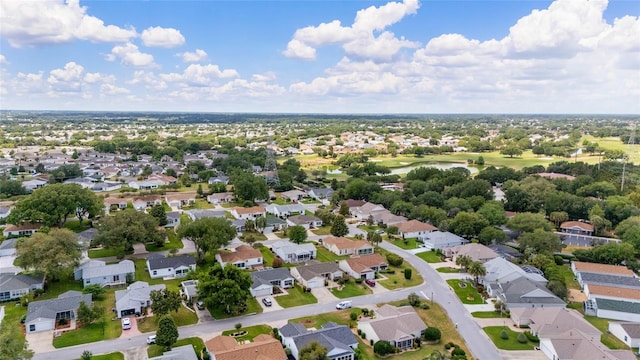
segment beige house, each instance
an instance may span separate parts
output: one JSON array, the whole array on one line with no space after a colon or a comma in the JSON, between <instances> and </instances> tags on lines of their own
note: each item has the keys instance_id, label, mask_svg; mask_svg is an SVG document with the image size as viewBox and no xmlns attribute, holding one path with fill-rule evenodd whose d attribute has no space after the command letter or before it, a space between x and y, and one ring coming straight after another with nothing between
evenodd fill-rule
<instances>
[{"instance_id":1,"label":"beige house","mask_svg":"<svg viewBox=\"0 0 640 360\"><path fill-rule=\"evenodd\" d=\"M248 245L240 245L232 251L219 251L215 256L216 259L221 265L223 267L229 264L239 268L245 269L259 267L263 267L263 258L260 251Z\"/></svg>"},{"instance_id":2,"label":"beige house","mask_svg":"<svg viewBox=\"0 0 640 360\"><path fill-rule=\"evenodd\" d=\"M367 242L363 240L351 240L347 238L343 237L327 237L322 240L323 246L327 249L335 254L340 256L347 255L365 255L374 253L374 248Z\"/></svg>"},{"instance_id":3,"label":"beige house","mask_svg":"<svg viewBox=\"0 0 640 360\"><path fill-rule=\"evenodd\" d=\"M196 198L196 194L190 193L192 194L186 193L179 193L175 194L169 194L165 195L165 201L170 207L180 209L184 206L187 206L195 204Z\"/></svg>"},{"instance_id":4,"label":"beige house","mask_svg":"<svg viewBox=\"0 0 640 360\"><path fill-rule=\"evenodd\" d=\"M348 259L342 260L338 263L340 269L354 278L367 279L375 279L375 273L379 271L384 270L388 267L386 260L381 254L370 254L368 255L358 256L354 256Z\"/></svg>"},{"instance_id":5,"label":"beige house","mask_svg":"<svg viewBox=\"0 0 640 360\"><path fill-rule=\"evenodd\" d=\"M403 350L412 348L414 341L422 336L427 327L415 310L410 306L397 307L389 305L384 305L376 311L376 317L373 319L367 319L358 322L358 329L365 333L367 339L371 339L375 342L383 340L389 341L393 346Z\"/></svg>"},{"instance_id":6,"label":"beige house","mask_svg":"<svg viewBox=\"0 0 640 360\"><path fill-rule=\"evenodd\" d=\"M572 309L557 307L535 308L525 307L511 308L510 314L511 318L517 326L529 326L533 335L540 337L552 337L572 329L578 330L589 336L599 338L601 336L601 332L587 321L584 318L578 311Z\"/></svg>"},{"instance_id":7,"label":"beige house","mask_svg":"<svg viewBox=\"0 0 640 360\"><path fill-rule=\"evenodd\" d=\"M232 216L233 216L237 219L254 220L259 217L263 217L266 216L266 211L264 207L260 206L253 206L255 207L244 208L240 207L236 207L232 208L230 212Z\"/></svg>"},{"instance_id":8,"label":"beige house","mask_svg":"<svg viewBox=\"0 0 640 360\"><path fill-rule=\"evenodd\" d=\"M459 256L466 256L470 257L474 261L478 261L484 263L500 256L493 250L484 245L477 243L467 243L469 244L460 245L444 249L445 256L451 258L455 262Z\"/></svg>"},{"instance_id":9,"label":"beige house","mask_svg":"<svg viewBox=\"0 0 640 360\"><path fill-rule=\"evenodd\" d=\"M416 220L411 220L397 226L399 231L401 235L404 239L412 238L416 238L422 240L426 234L427 234L438 229L433 225Z\"/></svg>"}]
</instances>

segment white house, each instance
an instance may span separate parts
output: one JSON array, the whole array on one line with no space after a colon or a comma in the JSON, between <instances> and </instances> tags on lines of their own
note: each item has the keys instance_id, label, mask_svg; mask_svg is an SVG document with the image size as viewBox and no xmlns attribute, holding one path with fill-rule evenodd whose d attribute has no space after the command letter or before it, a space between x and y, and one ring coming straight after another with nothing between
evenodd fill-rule
<instances>
[{"instance_id":1,"label":"white house","mask_svg":"<svg viewBox=\"0 0 640 360\"><path fill-rule=\"evenodd\" d=\"M32 179L34 180L30 180L22 182L22 186L28 191L26 192L31 192L36 189L41 188L47 185L47 182L43 180L37 179Z\"/></svg>"},{"instance_id":2,"label":"white house","mask_svg":"<svg viewBox=\"0 0 640 360\"><path fill-rule=\"evenodd\" d=\"M362 255L373 254L374 250L373 246L366 241L362 240L351 240L347 238L341 237L334 237L330 236L323 239L322 242L323 246L330 251L339 256L348 255Z\"/></svg>"},{"instance_id":3,"label":"white house","mask_svg":"<svg viewBox=\"0 0 640 360\"><path fill-rule=\"evenodd\" d=\"M427 327L415 310L410 306L405 306L397 307L389 305L384 305L376 311L376 317L373 319L366 319L358 322L358 329L365 333L367 339L371 339L375 342L383 340L390 342L392 346L405 350L413 348L415 339L420 339Z\"/></svg>"},{"instance_id":4,"label":"white house","mask_svg":"<svg viewBox=\"0 0 640 360\"><path fill-rule=\"evenodd\" d=\"M175 228L179 226L180 225L180 221L181 213L177 211L166 212L167 221L167 225L166 223L165 227L170 227Z\"/></svg>"},{"instance_id":5,"label":"white house","mask_svg":"<svg viewBox=\"0 0 640 360\"><path fill-rule=\"evenodd\" d=\"M224 192L222 193L217 193L211 194L207 196L207 201L212 204L216 204L227 203L233 202L234 198L234 197L233 193L229 192Z\"/></svg>"},{"instance_id":6,"label":"white house","mask_svg":"<svg viewBox=\"0 0 640 360\"><path fill-rule=\"evenodd\" d=\"M368 255L358 256L354 256L348 259L340 260L339 265L340 269L354 278L367 279L375 279L375 273L379 271L384 270L388 267L386 260L381 254L370 254Z\"/></svg>"},{"instance_id":7,"label":"white house","mask_svg":"<svg viewBox=\"0 0 640 360\"><path fill-rule=\"evenodd\" d=\"M139 281L131 284L124 290L118 290L115 292L116 302L115 306L116 308L116 317L119 318L126 316L142 313L143 309L150 306L152 302L150 296L151 291L159 291L166 288L165 284L149 285L147 282Z\"/></svg>"},{"instance_id":8,"label":"white house","mask_svg":"<svg viewBox=\"0 0 640 360\"><path fill-rule=\"evenodd\" d=\"M55 329L55 324L57 320L64 319L72 320L76 318L78 308L81 302L84 302L87 306L92 307L92 294L82 294L81 292L71 290L61 294L55 299L29 302L27 313L25 321L25 330L29 333L51 330Z\"/></svg>"},{"instance_id":9,"label":"white house","mask_svg":"<svg viewBox=\"0 0 640 360\"><path fill-rule=\"evenodd\" d=\"M159 180L143 180L141 181L133 181L128 184L128 186L134 189L143 190L152 190L164 185L164 182L163 182Z\"/></svg>"},{"instance_id":10,"label":"white house","mask_svg":"<svg viewBox=\"0 0 640 360\"><path fill-rule=\"evenodd\" d=\"M564 359L593 359L628 360L637 360L636 356L630 350L612 350L608 348L601 343L599 338L594 338L586 335L580 331L576 330L569 330L562 334L547 338L544 337L540 338L540 349L549 360Z\"/></svg>"},{"instance_id":11,"label":"white house","mask_svg":"<svg viewBox=\"0 0 640 360\"><path fill-rule=\"evenodd\" d=\"M437 231L433 231L423 235L422 239L426 249L443 249L459 245L463 245L469 242L469 241L461 237L449 232Z\"/></svg>"},{"instance_id":12,"label":"white house","mask_svg":"<svg viewBox=\"0 0 640 360\"><path fill-rule=\"evenodd\" d=\"M326 280L336 280L342 277L343 273L335 262L329 263L322 263L312 260L309 264L296 267L290 269L291 274L297 282L308 288L316 288L323 287Z\"/></svg>"},{"instance_id":13,"label":"white house","mask_svg":"<svg viewBox=\"0 0 640 360\"><path fill-rule=\"evenodd\" d=\"M354 349L358 347L358 342L354 335L348 327L331 322L326 323L318 329L312 330L306 329L302 324L290 322L278 330L281 336L283 345L290 350L292 355L295 359L299 359L299 350L311 342L318 342L324 346L327 350L327 357L331 360L354 360L355 356Z\"/></svg>"},{"instance_id":14,"label":"white house","mask_svg":"<svg viewBox=\"0 0 640 360\"><path fill-rule=\"evenodd\" d=\"M314 216L304 215L295 215L287 218L286 221L288 226L302 226L306 229L321 227L323 223L322 220Z\"/></svg>"},{"instance_id":15,"label":"white house","mask_svg":"<svg viewBox=\"0 0 640 360\"><path fill-rule=\"evenodd\" d=\"M214 258L224 267L228 264L244 269L248 269L263 266L263 258L261 252L248 245L242 245L237 247L232 251L219 251Z\"/></svg>"},{"instance_id":16,"label":"white house","mask_svg":"<svg viewBox=\"0 0 640 360\"><path fill-rule=\"evenodd\" d=\"M304 206L300 204L292 204L282 205L274 204L270 204L265 207L266 212L275 216L283 218L290 216L294 214L304 214L305 210Z\"/></svg>"},{"instance_id":17,"label":"white house","mask_svg":"<svg viewBox=\"0 0 640 360\"><path fill-rule=\"evenodd\" d=\"M153 257L147 259L147 269L151 278L177 278L186 276L189 271L196 271L196 262L194 256L189 254L183 254L183 255L164 257Z\"/></svg>"},{"instance_id":18,"label":"white house","mask_svg":"<svg viewBox=\"0 0 640 360\"><path fill-rule=\"evenodd\" d=\"M315 245L309 243L295 244L288 241L277 241L271 245L271 251L287 263L294 263L305 262L312 259L315 259L317 255L317 250Z\"/></svg>"},{"instance_id":19,"label":"white house","mask_svg":"<svg viewBox=\"0 0 640 360\"><path fill-rule=\"evenodd\" d=\"M43 289L44 283L44 277L42 276L37 277L35 276L24 274L18 274L16 275L8 273L0 273L0 302L17 299L19 299L28 293L37 289Z\"/></svg>"},{"instance_id":20,"label":"white house","mask_svg":"<svg viewBox=\"0 0 640 360\"><path fill-rule=\"evenodd\" d=\"M9 224L3 229L3 234L5 238L12 237L23 237L30 236L34 233L37 232L41 225L36 223L36 224L26 222L19 225Z\"/></svg>"},{"instance_id":21,"label":"white house","mask_svg":"<svg viewBox=\"0 0 640 360\"><path fill-rule=\"evenodd\" d=\"M92 266L82 269L81 277L83 281L83 286L98 284L103 287L110 286L114 286L126 284L127 280L127 276L133 278L135 271L135 267L133 261L129 260L123 260L116 264Z\"/></svg>"},{"instance_id":22,"label":"white house","mask_svg":"<svg viewBox=\"0 0 640 360\"><path fill-rule=\"evenodd\" d=\"M401 235L404 239L412 238L416 238L422 241L427 234L437 230L435 226L415 220L410 220L397 226L399 231Z\"/></svg>"},{"instance_id":23,"label":"white house","mask_svg":"<svg viewBox=\"0 0 640 360\"><path fill-rule=\"evenodd\" d=\"M233 216L237 219L254 220L259 217L263 217L267 215L264 207L260 206L253 206L255 207L244 208L240 207L236 207L232 208L230 212L232 216Z\"/></svg>"},{"instance_id":24,"label":"white house","mask_svg":"<svg viewBox=\"0 0 640 360\"><path fill-rule=\"evenodd\" d=\"M615 336L622 341L631 348L635 348L640 347L640 323L634 322L609 322L608 332Z\"/></svg>"}]
</instances>

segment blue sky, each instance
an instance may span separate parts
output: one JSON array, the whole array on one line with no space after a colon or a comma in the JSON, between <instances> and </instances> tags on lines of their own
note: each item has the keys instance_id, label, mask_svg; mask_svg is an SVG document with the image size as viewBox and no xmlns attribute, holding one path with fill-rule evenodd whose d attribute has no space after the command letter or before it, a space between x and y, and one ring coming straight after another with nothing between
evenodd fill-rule
<instances>
[{"instance_id":1,"label":"blue sky","mask_svg":"<svg viewBox=\"0 0 640 360\"><path fill-rule=\"evenodd\" d=\"M640 1L567 0L545 1L420 1L416 0L390 1L44 1L0 1L0 109L213 111L217 112L412 113L640 113Z\"/></svg>"}]
</instances>

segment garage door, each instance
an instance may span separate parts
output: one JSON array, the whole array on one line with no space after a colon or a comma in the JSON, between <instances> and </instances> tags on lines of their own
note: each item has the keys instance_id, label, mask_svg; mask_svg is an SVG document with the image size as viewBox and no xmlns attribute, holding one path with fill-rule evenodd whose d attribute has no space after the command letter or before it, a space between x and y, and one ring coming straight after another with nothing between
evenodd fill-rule
<instances>
[{"instance_id":1,"label":"garage door","mask_svg":"<svg viewBox=\"0 0 640 360\"><path fill-rule=\"evenodd\" d=\"M258 297L263 296L272 295L272 288L270 287L257 287L259 288L251 289L251 293L252 293L254 297Z\"/></svg>"}]
</instances>

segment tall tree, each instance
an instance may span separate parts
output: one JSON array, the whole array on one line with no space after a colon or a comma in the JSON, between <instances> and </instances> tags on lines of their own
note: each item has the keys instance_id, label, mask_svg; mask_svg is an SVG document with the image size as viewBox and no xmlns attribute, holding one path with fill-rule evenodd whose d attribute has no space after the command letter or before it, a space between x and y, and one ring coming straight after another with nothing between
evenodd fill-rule
<instances>
[{"instance_id":1,"label":"tall tree","mask_svg":"<svg viewBox=\"0 0 640 360\"><path fill-rule=\"evenodd\" d=\"M178 237L190 239L194 242L199 261L201 261L206 253L223 247L229 244L236 235L236 230L227 219L221 218L201 218L187 224L180 226L178 233Z\"/></svg>"},{"instance_id":2,"label":"tall tree","mask_svg":"<svg viewBox=\"0 0 640 360\"><path fill-rule=\"evenodd\" d=\"M333 236L339 237L347 235L350 232L343 216L339 215L335 219L331 227L330 232Z\"/></svg>"},{"instance_id":3,"label":"tall tree","mask_svg":"<svg viewBox=\"0 0 640 360\"><path fill-rule=\"evenodd\" d=\"M493 226L488 226L483 228L478 235L478 241L485 245L489 245L493 243L503 243L507 241L508 237L504 231L500 229Z\"/></svg>"},{"instance_id":4,"label":"tall tree","mask_svg":"<svg viewBox=\"0 0 640 360\"><path fill-rule=\"evenodd\" d=\"M253 202L257 199L268 199L268 188L265 178L255 176L251 173L242 171L238 171L231 175L231 182L234 188L234 194L239 201L248 201Z\"/></svg>"},{"instance_id":5,"label":"tall tree","mask_svg":"<svg viewBox=\"0 0 640 360\"><path fill-rule=\"evenodd\" d=\"M32 269L43 273L48 277L52 279L64 279L72 274L74 266L77 266L81 257L81 249L76 238L76 234L67 229L53 229L48 233L37 232L30 237L32 238L22 238L17 242L16 249L17 256L15 262L16 265L27 269Z\"/></svg>"},{"instance_id":6,"label":"tall tree","mask_svg":"<svg viewBox=\"0 0 640 360\"><path fill-rule=\"evenodd\" d=\"M299 360L329 360L327 348L322 345L316 341L313 341L302 347L299 351Z\"/></svg>"},{"instance_id":7,"label":"tall tree","mask_svg":"<svg viewBox=\"0 0 640 360\"><path fill-rule=\"evenodd\" d=\"M466 272L469 266L473 261L470 256L464 255L459 255L461 256L457 256L456 261L455 261L457 266L458 265L461 266L464 271Z\"/></svg>"},{"instance_id":8,"label":"tall tree","mask_svg":"<svg viewBox=\"0 0 640 360\"><path fill-rule=\"evenodd\" d=\"M168 314L171 310L177 313L181 306L182 299L177 291L173 291L168 289L163 289L161 290L154 290L150 292L151 307L154 314L160 316Z\"/></svg>"},{"instance_id":9,"label":"tall tree","mask_svg":"<svg viewBox=\"0 0 640 360\"><path fill-rule=\"evenodd\" d=\"M95 303L94 308L90 307L83 301L79 305L77 313L77 320L84 326L91 324L93 322L99 318L100 314L97 310Z\"/></svg>"},{"instance_id":10,"label":"tall tree","mask_svg":"<svg viewBox=\"0 0 640 360\"><path fill-rule=\"evenodd\" d=\"M216 263L209 272L201 275L199 280L198 293L198 297L209 307L222 309L229 314L234 314L240 311L242 306L250 296L249 288L252 282L250 276L245 272L233 266L228 265L223 268L220 264Z\"/></svg>"},{"instance_id":11,"label":"tall tree","mask_svg":"<svg viewBox=\"0 0 640 360\"><path fill-rule=\"evenodd\" d=\"M557 227L559 227L561 223L562 223L568 220L568 216L567 212L563 211L555 211L550 213L549 218L555 225Z\"/></svg>"},{"instance_id":12,"label":"tall tree","mask_svg":"<svg viewBox=\"0 0 640 360\"><path fill-rule=\"evenodd\" d=\"M21 331L20 326L14 326L11 322L4 320L0 325L0 359L23 360L31 360L34 354L33 351L29 350L27 342Z\"/></svg>"},{"instance_id":13,"label":"tall tree","mask_svg":"<svg viewBox=\"0 0 640 360\"><path fill-rule=\"evenodd\" d=\"M166 315L159 320L158 329L156 333L156 344L164 347L165 349L170 350L173 345L177 340L179 336L178 330L176 325L173 319L170 316Z\"/></svg>"},{"instance_id":14,"label":"tall tree","mask_svg":"<svg viewBox=\"0 0 640 360\"><path fill-rule=\"evenodd\" d=\"M159 245L163 245L165 238L161 231L157 229L158 223L156 218L143 212L139 212L133 209L126 209L111 216L106 216L101 219L97 226L98 234L95 239L96 242L106 247L119 249L122 254L133 251L133 244L138 243L153 242Z\"/></svg>"},{"instance_id":15,"label":"tall tree","mask_svg":"<svg viewBox=\"0 0 640 360\"><path fill-rule=\"evenodd\" d=\"M261 216L255 219L255 228L258 232L262 233L266 227L267 226L267 222L266 217Z\"/></svg>"},{"instance_id":16,"label":"tall tree","mask_svg":"<svg viewBox=\"0 0 640 360\"><path fill-rule=\"evenodd\" d=\"M470 275L474 276L475 285L477 286L479 282L479 277L484 276L485 276L487 272L485 267L483 263L475 261L470 263L467 271Z\"/></svg>"},{"instance_id":17,"label":"tall tree","mask_svg":"<svg viewBox=\"0 0 640 360\"><path fill-rule=\"evenodd\" d=\"M507 218L506 218L503 205L501 203L493 201L484 203L478 210L477 213L482 216L488 221L490 225L498 226L503 225L507 222Z\"/></svg>"},{"instance_id":18,"label":"tall tree","mask_svg":"<svg viewBox=\"0 0 640 360\"><path fill-rule=\"evenodd\" d=\"M478 214L474 213L460 212L455 217L450 223L449 226L450 231L458 235L463 237L468 238L476 237L480 232L485 227L489 226L489 222L485 218Z\"/></svg>"},{"instance_id":19,"label":"tall tree","mask_svg":"<svg viewBox=\"0 0 640 360\"><path fill-rule=\"evenodd\" d=\"M552 232L545 231L541 229L537 229L532 232L524 233L517 238L518 242L522 251L528 248L532 249L535 253L548 252L559 252L562 248L562 243L558 235Z\"/></svg>"},{"instance_id":20,"label":"tall tree","mask_svg":"<svg viewBox=\"0 0 640 360\"><path fill-rule=\"evenodd\" d=\"M158 205L155 205L150 209L149 214L158 220L158 224L159 226L163 226L167 225L168 222L166 212L164 206L160 204L156 204Z\"/></svg>"},{"instance_id":21,"label":"tall tree","mask_svg":"<svg viewBox=\"0 0 640 360\"><path fill-rule=\"evenodd\" d=\"M307 233L307 229L302 226L298 225L296 226L288 227L287 232L290 239L293 243L299 244L303 242L307 239L308 234Z\"/></svg>"},{"instance_id":22,"label":"tall tree","mask_svg":"<svg viewBox=\"0 0 640 360\"><path fill-rule=\"evenodd\" d=\"M532 232L537 229L545 231L553 231L553 226L542 214L536 213L522 213L516 215L508 221L506 226L510 229L516 231L523 232Z\"/></svg>"}]
</instances>

